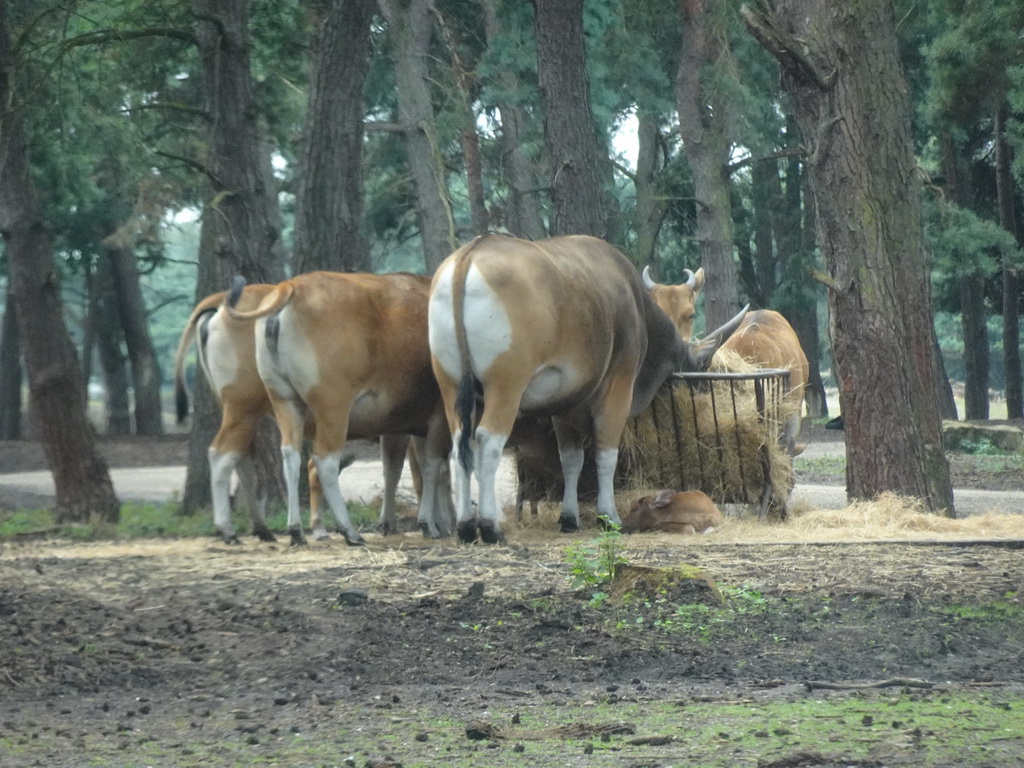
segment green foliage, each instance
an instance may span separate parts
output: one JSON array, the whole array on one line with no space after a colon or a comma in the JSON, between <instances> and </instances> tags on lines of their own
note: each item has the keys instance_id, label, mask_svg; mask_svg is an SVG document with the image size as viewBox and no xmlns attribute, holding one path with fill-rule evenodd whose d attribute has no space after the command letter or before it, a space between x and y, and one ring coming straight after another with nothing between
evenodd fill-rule
<instances>
[{"instance_id":1,"label":"green foliage","mask_svg":"<svg viewBox=\"0 0 1024 768\"><path fill-rule=\"evenodd\" d=\"M629 562L622 554L620 527L606 520L604 531L591 541L584 544L568 547L566 551L566 561L570 566L569 580L574 589L595 588L609 583L614 579L616 568ZM603 601L603 596L598 602Z\"/></svg>"}]
</instances>

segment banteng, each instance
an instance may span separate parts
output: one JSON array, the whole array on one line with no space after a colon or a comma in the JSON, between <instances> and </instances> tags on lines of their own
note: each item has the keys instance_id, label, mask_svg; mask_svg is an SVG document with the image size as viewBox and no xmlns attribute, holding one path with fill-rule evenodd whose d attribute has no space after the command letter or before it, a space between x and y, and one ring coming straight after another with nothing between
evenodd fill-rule
<instances>
[{"instance_id":1,"label":"banteng","mask_svg":"<svg viewBox=\"0 0 1024 768\"><path fill-rule=\"evenodd\" d=\"M266 542L276 539L265 523L266 499L258 493L255 473L251 463L251 449L260 420L271 411L271 403L257 371L252 320L234 319L220 309L228 292L219 292L206 297L197 304L185 325L176 354L174 376L178 422L183 422L188 413L189 396L184 374L186 353L193 341L197 340L197 358L209 385L221 406L221 424L208 450L214 520L217 530L227 543L238 543L238 537L231 522L230 483L233 472L238 471L239 484L253 523L253 533ZM387 435L380 438L385 481L381 509L381 527L384 532L395 531L395 498L409 436ZM319 507L320 487L314 464L309 462L311 526L315 539L327 538ZM255 309L274 285L253 284L245 287L236 307L243 311Z\"/></svg>"},{"instance_id":2,"label":"banteng","mask_svg":"<svg viewBox=\"0 0 1024 768\"><path fill-rule=\"evenodd\" d=\"M628 418L645 409L672 372L704 369L720 344L740 324L744 311L697 346L681 340L667 316L655 304L633 264L610 244L589 236L571 236L533 242L493 234L474 240L456 251L437 269L431 291L429 315L430 350L456 447L457 528L462 541L482 540L491 543L501 540L501 514L495 494L495 478L502 451L518 415L551 415L565 480L560 527L567 533L579 529L577 483L584 461L584 442L591 437L598 473L597 514L618 525L612 483L621 435ZM470 498L471 472L476 471L479 485L479 516L473 510Z\"/></svg>"},{"instance_id":3,"label":"banteng","mask_svg":"<svg viewBox=\"0 0 1024 768\"><path fill-rule=\"evenodd\" d=\"M304 542L298 504L298 476L307 417L313 427L312 456L326 500L348 544L364 543L351 521L337 479L346 439L409 434L426 438L423 460L424 490L417 520L426 537L445 536L451 500L446 488L437 483L450 450L450 439L431 366L427 340L427 303L430 278L407 274L374 275L315 272L299 276L275 286L253 311L240 311L235 307L243 284L237 281L225 306L232 318L256 322L254 335L257 366L279 426L288 496L288 527L294 543Z\"/></svg>"},{"instance_id":4,"label":"banteng","mask_svg":"<svg viewBox=\"0 0 1024 768\"><path fill-rule=\"evenodd\" d=\"M790 413L782 435L782 443L792 456L803 450L795 444L801 428L803 397L809 374L809 366L795 331L782 315L772 310L756 310L748 313L740 328L721 346L739 354L742 358L759 367L790 370L789 387L785 397L787 409ZM703 281L703 268L697 271L701 277L695 289L692 277L687 283L678 285L662 285L654 282L645 267L645 283L656 303L671 317L681 338L689 341L692 334L692 308ZM689 306L689 318L685 311Z\"/></svg>"}]
</instances>

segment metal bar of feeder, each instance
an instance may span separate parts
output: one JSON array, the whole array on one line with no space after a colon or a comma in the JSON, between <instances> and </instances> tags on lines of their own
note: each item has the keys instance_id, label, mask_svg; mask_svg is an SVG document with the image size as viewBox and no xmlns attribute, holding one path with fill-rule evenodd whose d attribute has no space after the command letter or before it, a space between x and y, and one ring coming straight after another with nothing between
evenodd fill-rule
<instances>
[{"instance_id":1,"label":"metal bar of feeder","mask_svg":"<svg viewBox=\"0 0 1024 768\"><path fill-rule=\"evenodd\" d=\"M741 485L745 493L748 487L745 479L744 462L742 459L742 443L740 435L739 422L739 417L736 402L735 381L730 379L729 384L733 416L733 431L736 448L737 465L739 470ZM754 382L756 387L758 382Z\"/></svg>"},{"instance_id":2,"label":"metal bar of feeder","mask_svg":"<svg viewBox=\"0 0 1024 768\"><path fill-rule=\"evenodd\" d=\"M695 395L693 386L688 383L687 388L690 396L691 406L691 411L693 416L694 430L694 439L695 451L698 461L698 465L700 484L702 488L706 486L703 453L701 450L700 435L700 429Z\"/></svg>"},{"instance_id":3,"label":"metal bar of feeder","mask_svg":"<svg viewBox=\"0 0 1024 768\"><path fill-rule=\"evenodd\" d=\"M681 486L685 486L684 470L682 452L682 438L677 404L674 395L674 385L670 384L669 391L669 401L672 414L673 429L675 439L677 464L681 489L686 490Z\"/></svg>"}]
</instances>

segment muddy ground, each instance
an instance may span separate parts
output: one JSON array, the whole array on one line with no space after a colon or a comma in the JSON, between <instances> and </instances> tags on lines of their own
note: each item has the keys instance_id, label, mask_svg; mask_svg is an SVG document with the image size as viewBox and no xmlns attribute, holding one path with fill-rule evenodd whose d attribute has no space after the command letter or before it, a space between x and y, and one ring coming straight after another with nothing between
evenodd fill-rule
<instances>
[{"instance_id":1,"label":"muddy ground","mask_svg":"<svg viewBox=\"0 0 1024 768\"><path fill-rule=\"evenodd\" d=\"M922 697L977 690L1021 714L1019 731L1002 736L974 760L967 752L952 765L1019 766L1024 742L1024 563L1020 540L979 541L734 543L727 536L686 539L648 535L625 539L622 555L634 565L677 569L612 586L605 600L592 600L593 589L573 590L566 547L587 548L597 530L566 537L533 525L511 530L507 546L486 547L422 541L417 535L371 538L367 548L347 548L337 539L300 549L248 540L234 548L209 540L77 544L66 542L0 543L0 766L415 765L640 765L922 765L923 741L946 738L937 730L870 759L830 753L826 745L766 734L762 752L723 749L715 760L695 760L678 741L666 753L653 741L632 744L611 727L625 714L670 701L686 712L719 703L743 702L753 710L772 701L862 695L861 691L824 693L806 683L860 684L906 678L929 686ZM532 742L466 732L466 724L512 729L520 714L577 712L591 711L557 754L532 753ZM712 737L728 746L730 733Z\"/></svg>"}]
</instances>

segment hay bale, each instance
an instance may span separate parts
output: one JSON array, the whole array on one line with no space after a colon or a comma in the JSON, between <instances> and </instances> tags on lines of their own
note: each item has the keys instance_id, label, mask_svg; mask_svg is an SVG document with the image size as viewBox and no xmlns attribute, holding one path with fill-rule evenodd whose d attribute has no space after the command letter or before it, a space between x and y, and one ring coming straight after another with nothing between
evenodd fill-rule
<instances>
[{"instance_id":1,"label":"hay bale","mask_svg":"<svg viewBox=\"0 0 1024 768\"><path fill-rule=\"evenodd\" d=\"M697 380L672 378L660 389L650 407L628 424L620 449L620 476L626 488L666 488L704 491L717 503L758 503L767 487L771 495L765 500L775 515L783 515L794 481L792 459L778 441L782 427L790 413L782 396L785 388L779 379L766 380L763 387L764 405L759 409L753 380ZM728 350L715 357L717 372L750 373L759 370Z\"/></svg>"}]
</instances>

